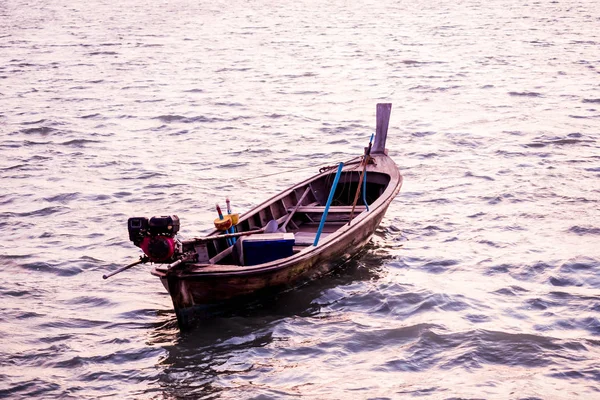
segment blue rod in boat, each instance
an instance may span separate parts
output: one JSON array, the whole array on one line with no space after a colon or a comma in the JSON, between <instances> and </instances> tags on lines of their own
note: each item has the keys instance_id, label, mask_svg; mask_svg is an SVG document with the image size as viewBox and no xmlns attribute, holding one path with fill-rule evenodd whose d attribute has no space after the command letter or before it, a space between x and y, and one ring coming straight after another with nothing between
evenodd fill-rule
<instances>
[{"instance_id":1,"label":"blue rod in boat","mask_svg":"<svg viewBox=\"0 0 600 400\"><path fill-rule=\"evenodd\" d=\"M231 210L230 199L228 198L226 198L226 202L228 215L231 215ZM232 224L231 228L229 228L227 232L232 234L235 233L235 229L233 223ZM231 240L231 244L235 244L236 242L236 238L232 237Z\"/></svg>"},{"instance_id":2,"label":"blue rod in boat","mask_svg":"<svg viewBox=\"0 0 600 400\"><path fill-rule=\"evenodd\" d=\"M363 193L363 203L365 204L367 212L369 211L369 207L368 206L366 197L367 179L367 171L365 167L364 171L363 186L362 195ZM370 139L368 148L366 152L366 157L370 156L370 154L372 143L374 137L373 133Z\"/></svg>"},{"instance_id":3,"label":"blue rod in boat","mask_svg":"<svg viewBox=\"0 0 600 400\"><path fill-rule=\"evenodd\" d=\"M333 182L327 202L321 219L319 227L316 234L313 246L317 246L325 223L328 212L334 196L335 192L343 167L343 162L340 162L336 175Z\"/></svg>"},{"instance_id":4,"label":"blue rod in boat","mask_svg":"<svg viewBox=\"0 0 600 400\"><path fill-rule=\"evenodd\" d=\"M369 210L369 208L366 197L367 176L367 173L366 168L364 172L363 187L362 193L363 195L363 201L366 208L367 213Z\"/></svg>"}]
</instances>

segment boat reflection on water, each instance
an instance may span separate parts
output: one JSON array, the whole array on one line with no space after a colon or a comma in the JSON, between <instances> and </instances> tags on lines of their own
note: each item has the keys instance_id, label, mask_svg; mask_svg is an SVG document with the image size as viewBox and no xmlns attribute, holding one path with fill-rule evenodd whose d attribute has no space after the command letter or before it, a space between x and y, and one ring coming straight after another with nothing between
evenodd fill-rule
<instances>
[{"instance_id":1,"label":"boat reflection on water","mask_svg":"<svg viewBox=\"0 0 600 400\"><path fill-rule=\"evenodd\" d=\"M211 398L231 386L231 380L250 381L265 368L265 359L270 359L272 352L289 342L302 341L302 330L314 324L320 324L329 318L337 318L329 311L331 306L363 289L368 290L369 282L381 279L385 273L382 267L390 257L382 256L375 245L371 243L365 247L358 256L319 280L313 280L291 290L274 292L272 296L261 296L244 303L233 303L202 319L195 328L187 332L179 331L174 311L165 312L163 323L155 329L148 344L162 346L167 354L156 367L162 370L157 378L165 396L179 398ZM275 365L278 361L274 359L269 364ZM313 331L311 341L315 339Z\"/></svg>"}]
</instances>

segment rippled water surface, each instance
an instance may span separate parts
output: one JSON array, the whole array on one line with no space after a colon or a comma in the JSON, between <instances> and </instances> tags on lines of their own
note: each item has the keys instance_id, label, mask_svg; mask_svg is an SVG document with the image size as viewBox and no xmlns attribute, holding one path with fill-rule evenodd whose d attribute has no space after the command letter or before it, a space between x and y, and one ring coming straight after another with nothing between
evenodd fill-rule
<instances>
[{"instance_id":1,"label":"rippled water surface","mask_svg":"<svg viewBox=\"0 0 600 400\"><path fill-rule=\"evenodd\" d=\"M310 1L211 1L7 0L0 3L0 261L0 337L0 398L36 398L377 399L390 398L590 399L600 397L600 6L595 1ZM374 238L362 255L319 281L219 314L188 334L179 334L169 295L143 265L104 281L101 275L135 260L139 254L126 235L126 218L136 215L179 214L184 237L205 233L214 217L214 204L231 196L235 211L243 211L324 165L359 155L374 129L376 102L394 103L387 147L405 176L405 183Z\"/></svg>"}]
</instances>

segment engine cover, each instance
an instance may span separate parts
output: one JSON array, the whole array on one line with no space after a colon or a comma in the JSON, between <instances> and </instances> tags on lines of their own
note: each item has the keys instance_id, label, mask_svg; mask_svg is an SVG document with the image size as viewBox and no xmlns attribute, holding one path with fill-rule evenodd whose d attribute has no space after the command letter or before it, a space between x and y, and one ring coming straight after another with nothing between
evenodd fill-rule
<instances>
[{"instance_id":1,"label":"engine cover","mask_svg":"<svg viewBox=\"0 0 600 400\"><path fill-rule=\"evenodd\" d=\"M175 252L176 247L174 238L165 236L145 236L142 240L139 246L150 259L153 262L163 262L172 258Z\"/></svg>"}]
</instances>

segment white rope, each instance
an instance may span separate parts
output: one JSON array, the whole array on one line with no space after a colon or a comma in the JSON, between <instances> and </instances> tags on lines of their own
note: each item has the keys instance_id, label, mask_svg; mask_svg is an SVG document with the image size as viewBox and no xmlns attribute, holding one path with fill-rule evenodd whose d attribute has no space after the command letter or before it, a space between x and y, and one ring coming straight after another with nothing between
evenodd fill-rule
<instances>
[{"instance_id":1,"label":"white rope","mask_svg":"<svg viewBox=\"0 0 600 400\"><path fill-rule=\"evenodd\" d=\"M284 174L297 171L313 168L316 168L320 165L313 165L309 166L296 168L291 168L286 170L264 175L247 178L241 178L235 180L239 182L242 181L247 181L262 178L278 175ZM346 164L344 165L352 163L356 159L362 157L355 157L344 163ZM340 161L331 168L336 168Z\"/></svg>"}]
</instances>

